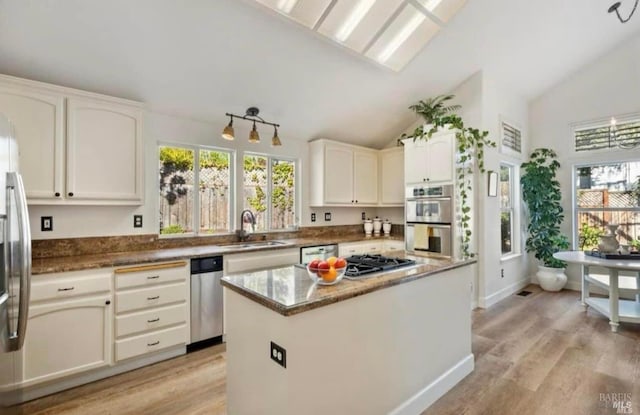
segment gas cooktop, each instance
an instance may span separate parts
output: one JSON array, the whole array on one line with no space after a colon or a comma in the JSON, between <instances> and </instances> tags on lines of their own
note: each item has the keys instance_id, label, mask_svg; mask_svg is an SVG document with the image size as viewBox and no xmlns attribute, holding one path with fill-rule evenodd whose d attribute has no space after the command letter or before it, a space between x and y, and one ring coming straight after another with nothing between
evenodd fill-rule
<instances>
[{"instance_id":1,"label":"gas cooktop","mask_svg":"<svg viewBox=\"0 0 640 415\"><path fill-rule=\"evenodd\" d=\"M414 265L416 261L409 259L401 258L387 257L380 255L375 255L365 254L363 255L355 255L345 258L347 262L347 268L345 272L345 278L355 280L367 277L374 273L391 270L408 266Z\"/></svg>"}]
</instances>

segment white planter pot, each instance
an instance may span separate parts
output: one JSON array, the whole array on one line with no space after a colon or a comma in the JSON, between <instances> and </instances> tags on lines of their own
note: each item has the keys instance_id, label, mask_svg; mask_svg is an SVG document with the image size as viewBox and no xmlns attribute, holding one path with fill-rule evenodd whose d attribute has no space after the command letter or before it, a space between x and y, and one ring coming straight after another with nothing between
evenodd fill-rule
<instances>
[{"instance_id":1,"label":"white planter pot","mask_svg":"<svg viewBox=\"0 0 640 415\"><path fill-rule=\"evenodd\" d=\"M564 272L566 270L563 268L555 268L540 266L539 264L536 275L539 283L542 288L547 291L559 291L566 285L567 281L567 277Z\"/></svg>"}]
</instances>

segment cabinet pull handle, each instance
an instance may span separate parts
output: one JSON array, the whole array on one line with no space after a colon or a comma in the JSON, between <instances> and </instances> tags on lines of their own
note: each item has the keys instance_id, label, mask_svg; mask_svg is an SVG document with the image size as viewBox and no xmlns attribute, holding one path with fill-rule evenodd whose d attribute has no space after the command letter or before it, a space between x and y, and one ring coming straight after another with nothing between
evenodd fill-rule
<instances>
[{"instance_id":1,"label":"cabinet pull handle","mask_svg":"<svg viewBox=\"0 0 640 415\"><path fill-rule=\"evenodd\" d=\"M68 288L58 288L58 290L59 292L70 291L74 290L75 287L70 287Z\"/></svg>"},{"instance_id":2,"label":"cabinet pull handle","mask_svg":"<svg viewBox=\"0 0 640 415\"><path fill-rule=\"evenodd\" d=\"M160 319L158 316L157 318L149 320L146 321L149 323L158 322Z\"/></svg>"},{"instance_id":3,"label":"cabinet pull handle","mask_svg":"<svg viewBox=\"0 0 640 415\"><path fill-rule=\"evenodd\" d=\"M160 341L156 341L152 343L149 343L147 344L149 347L159 345L160 343Z\"/></svg>"},{"instance_id":4,"label":"cabinet pull handle","mask_svg":"<svg viewBox=\"0 0 640 415\"><path fill-rule=\"evenodd\" d=\"M160 298L159 296L156 296L152 297L147 297L147 300L156 300Z\"/></svg>"},{"instance_id":5,"label":"cabinet pull handle","mask_svg":"<svg viewBox=\"0 0 640 415\"><path fill-rule=\"evenodd\" d=\"M154 275L156 276L148 276L147 279L150 280L155 279L159 279L159 275Z\"/></svg>"}]
</instances>

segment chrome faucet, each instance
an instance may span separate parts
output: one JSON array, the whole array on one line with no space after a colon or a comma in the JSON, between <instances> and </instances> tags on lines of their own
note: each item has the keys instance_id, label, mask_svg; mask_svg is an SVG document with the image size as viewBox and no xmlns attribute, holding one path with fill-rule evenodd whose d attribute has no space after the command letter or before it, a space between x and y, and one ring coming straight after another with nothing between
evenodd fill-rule
<instances>
[{"instance_id":1,"label":"chrome faucet","mask_svg":"<svg viewBox=\"0 0 640 415\"><path fill-rule=\"evenodd\" d=\"M252 233L255 232L255 228L256 222L255 215L250 210L246 209L241 212L240 219L240 229L236 231L236 235L237 234L240 241L244 242L248 239L250 234L244 229L245 220L245 216L249 216L249 222L252 226Z\"/></svg>"}]
</instances>

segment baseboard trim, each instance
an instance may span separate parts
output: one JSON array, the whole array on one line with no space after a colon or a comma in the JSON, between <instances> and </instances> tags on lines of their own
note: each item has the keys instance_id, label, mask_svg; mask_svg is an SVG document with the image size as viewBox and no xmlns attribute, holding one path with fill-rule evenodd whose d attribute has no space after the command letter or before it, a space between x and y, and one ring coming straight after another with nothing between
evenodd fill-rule
<instances>
[{"instance_id":1,"label":"baseboard trim","mask_svg":"<svg viewBox=\"0 0 640 415\"><path fill-rule=\"evenodd\" d=\"M414 415L420 413L426 409L451 389L459 382L474 370L474 356L471 354L461 360L434 381L422 389L417 393L390 412L390 415Z\"/></svg>"},{"instance_id":2,"label":"baseboard trim","mask_svg":"<svg viewBox=\"0 0 640 415\"><path fill-rule=\"evenodd\" d=\"M89 383L109 377L182 355L186 354L186 345L181 346L161 351L152 355L131 359L115 365L94 370L90 372L64 378L57 379L38 385L31 386L18 391L16 399L13 403L22 403L78 386Z\"/></svg>"},{"instance_id":3,"label":"baseboard trim","mask_svg":"<svg viewBox=\"0 0 640 415\"><path fill-rule=\"evenodd\" d=\"M526 277L490 295L480 299L479 304L479 308L488 308L511 295L519 291L531 283L530 279Z\"/></svg>"}]
</instances>

